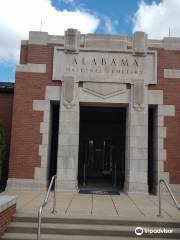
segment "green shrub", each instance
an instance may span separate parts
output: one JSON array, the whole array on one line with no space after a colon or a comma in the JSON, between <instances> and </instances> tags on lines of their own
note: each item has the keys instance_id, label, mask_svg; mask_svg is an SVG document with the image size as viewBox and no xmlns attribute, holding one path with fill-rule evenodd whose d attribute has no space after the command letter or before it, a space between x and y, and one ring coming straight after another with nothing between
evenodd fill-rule
<instances>
[{"instance_id":1,"label":"green shrub","mask_svg":"<svg viewBox=\"0 0 180 240\"><path fill-rule=\"evenodd\" d=\"M5 158L6 152L6 145L5 136L5 132L3 127L1 123L0 124L0 179L2 178L3 162Z\"/></svg>"}]
</instances>

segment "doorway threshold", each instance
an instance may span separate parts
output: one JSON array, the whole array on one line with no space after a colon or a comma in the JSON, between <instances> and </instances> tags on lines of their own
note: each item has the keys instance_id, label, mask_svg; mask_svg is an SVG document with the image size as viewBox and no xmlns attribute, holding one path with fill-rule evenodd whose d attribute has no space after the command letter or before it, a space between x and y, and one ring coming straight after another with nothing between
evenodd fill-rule
<instances>
[{"instance_id":1,"label":"doorway threshold","mask_svg":"<svg viewBox=\"0 0 180 240\"><path fill-rule=\"evenodd\" d=\"M123 192L123 187L118 185L119 186L115 186L104 184L97 184L99 185L92 184L88 184L86 185L79 185L79 192L82 191L104 191L115 192L113 191L119 192Z\"/></svg>"},{"instance_id":2,"label":"doorway threshold","mask_svg":"<svg viewBox=\"0 0 180 240\"><path fill-rule=\"evenodd\" d=\"M79 194L89 194L104 195L120 195L120 191L118 190L101 190L87 189L80 189L79 192Z\"/></svg>"}]
</instances>

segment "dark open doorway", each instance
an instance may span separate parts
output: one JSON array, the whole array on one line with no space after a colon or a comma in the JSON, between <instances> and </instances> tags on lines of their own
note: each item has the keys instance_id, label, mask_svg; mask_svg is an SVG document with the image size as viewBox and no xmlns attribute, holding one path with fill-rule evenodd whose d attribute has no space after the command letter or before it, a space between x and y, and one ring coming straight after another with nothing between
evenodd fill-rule
<instances>
[{"instance_id":1,"label":"dark open doorway","mask_svg":"<svg viewBox=\"0 0 180 240\"><path fill-rule=\"evenodd\" d=\"M156 194L157 190L157 164L156 157L157 139L157 132L156 113L157 109L155 106L151 106L148 110L148 183L149 193L154 194Z\"/></svg>"},{"instance_id":2,"label":"dark open doorway","mask_svg":"<svg viewBox=\"0 0 180 240\"><path fill-rule=\"evenodd\" d=\"M51 129L50 146L50 152L49 161L48 178L48 185L49 185L53 175L55 175L57 170L57 162L58 146L58 142L59 124L59 109L60 107L59 102L56 102L52 101L51 104Z\"/></svg>"},{"instance_id":3,"label":"dark open doorway","mask_svg":"<svg viewBox=\"0 0 180 240\"><path fill-rule=\"evenodd\" d=\"M124 181L125 175L125 146L126 112L126 108L114 107L93 107L81 106L80 109L80 128L79 151L78 178L78 182L80 187L111 188L123 188Z\"/></svg>"}]
</instances>

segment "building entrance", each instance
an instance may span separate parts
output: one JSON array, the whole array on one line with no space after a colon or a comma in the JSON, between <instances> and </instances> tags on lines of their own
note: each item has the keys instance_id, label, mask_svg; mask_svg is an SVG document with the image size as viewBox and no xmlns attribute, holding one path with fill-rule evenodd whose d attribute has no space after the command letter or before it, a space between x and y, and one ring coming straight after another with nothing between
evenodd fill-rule
<instances>
[{"instance_id":1,"label":"building entrance","mask_svg":"<svg viewBox=\"0 0 180 240\"><path fill-rule=\"evenodd\" d=\"M79 152L78 179L79 187L107 188L123 188L125 173L125 132L126 108L119 108L91 107L84 107L84 106L80 108L80 129Z\"/></svg>"}]
</instances>

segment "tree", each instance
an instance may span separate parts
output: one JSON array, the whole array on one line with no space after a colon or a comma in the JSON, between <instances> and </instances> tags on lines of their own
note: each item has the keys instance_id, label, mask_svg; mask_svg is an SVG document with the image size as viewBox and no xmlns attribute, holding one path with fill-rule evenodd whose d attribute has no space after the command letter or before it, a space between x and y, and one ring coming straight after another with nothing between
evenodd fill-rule
<instances>
[{"instance_id":1,"label":"tree","mask_svg":"<svg viewBox=\"0 0 180 240\"><path fill-rule=\"evenodd\" d=\"M4 129L1 123L0 124L0 181L2 177L3 160L4 161L6 153L6 146L5 133Z\"/></svg>"}]
</instances>

